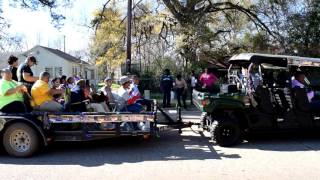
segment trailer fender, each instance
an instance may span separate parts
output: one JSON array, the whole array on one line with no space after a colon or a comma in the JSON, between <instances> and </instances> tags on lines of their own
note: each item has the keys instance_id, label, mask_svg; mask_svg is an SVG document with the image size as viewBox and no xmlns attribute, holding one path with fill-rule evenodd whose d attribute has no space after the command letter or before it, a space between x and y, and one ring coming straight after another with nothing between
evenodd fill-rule
<instances>
[{"instance_id":1,"label":"trailer fender","mask_svg":"<svg viewBox=\"0 0 320 180\"><path fill-rule=\"evenodd\" d=\"M4 126L6 122L4 119L0 118L0 133L4 127Z\"/></svg>"}]
</instances>

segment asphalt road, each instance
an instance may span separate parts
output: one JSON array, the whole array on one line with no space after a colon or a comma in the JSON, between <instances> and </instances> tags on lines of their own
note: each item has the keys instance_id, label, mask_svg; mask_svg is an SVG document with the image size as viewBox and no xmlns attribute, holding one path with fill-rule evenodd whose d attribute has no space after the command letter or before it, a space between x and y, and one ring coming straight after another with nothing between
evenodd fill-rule
<instances>
[{"instance_id":1,"label":"asphalt road","mask_svg":"<svg viewBox=\"0 0 320 180\"><path fill-rule=\"evenodd\" d=\"M153 139L146 141L139 141L133 138L123 138L93 142L79 143L56 143L46 148L35 157L24 159L13 158L0 151L0 180L19 179L23 180L34 179L52 179L56 180L69 179L146 179L150 180L159 179L207 179L211 180L216 179L297 179L320 179L320 138L304 137L295 136L291 137L254 139L239 145L233 148L224 148L213 146L207 134L199 133L195 127L191 128L184 129L183 134L179 135L176 130L167 131L162 133L160 138Z\"/></svg>"}]
</instances>

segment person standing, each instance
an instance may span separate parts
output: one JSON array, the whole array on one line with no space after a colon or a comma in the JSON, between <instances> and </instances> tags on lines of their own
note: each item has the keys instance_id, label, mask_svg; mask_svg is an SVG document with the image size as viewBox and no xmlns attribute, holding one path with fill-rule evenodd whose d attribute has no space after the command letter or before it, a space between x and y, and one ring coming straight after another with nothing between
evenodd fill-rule
<instances>
[{"instance_id":1,"label":"person standing","mask_svg":"<svg viewBox=\"0 0 320 180\"><path fill-rule=\"evenodd\" d=\"M35 57L33 56L29 56L24 63L20 64L20 65L17 70L17 75L18 81L25 85L28 89L28 92L31 92L32 85L40 78L33 76L33 71L32 73L31 67L37 64L37 61Z\"/></svg>"},{"instance_id":2,"label":"person standing","mask_svg":"<svg viewBox=\"0 0 320 180\"><path fill-rule=\"evenodd\" d=\"M12 80L12 74L10 69L6 67L6 69L1 70L1 74L2 78L0 81L0 111L6 113L23 113L27 111L23 102L23 95L27 90L27 88L23 85L18 85L16 81Z\"/></svg>"},{"instance_id":3,"label":"person standing","mask_svg":"<svg viewBox=\"0 0 320 180\"><path fill-rule=\"evenodd\" d=\"M171 91L173 87L173 78L170 74L170 70L169 69L165 69L164 74L161 78L160 85L160 89L163 93L163 107L170 107L171 105L170 100L171 102Z\"/></svg>"},{"instance_id":4,"label":"person standing","mask_svg":"<svg viewBox=\"0 0 320 180\"><path fill-rule=\"evenodd\" d=\"M204 73L200 76L200 80L202 87L203 88L209 90L207 91L211 91L213 88L215 84L218 79L214 74L208 71L208 68L205 68Z\"/></svg>"},{"instance_id":5,"label":"person standing","mask_svg":"<svg viewBox=\"0 0 320 180\"><path fill-rule=\"evenodd\" d=\"M195 89L197 84L197 78L195 74L195 72L193 69L190 76L190 92L191 100L191 104L193 104L193 98L192 93L193 95L193 89Z\"/></svg>"},{"instance_id":6,"label":"person standing","mask_svg":"<svg viewBox=\"0 0 320 180\"><path fill-rule=\"evenodd\" d=\"M12 76L12 80L17 81L18 83L17 72L18 62L18 58L12 55L8 58L9 69L10 68Z\"/></svg>"},{"instance_id":7,"label":"person standing","mask_svg":"<svg viewBox=\"0 0 320 180\"><path fill-rule=\"evenodd\" d=\"M178 104L179 107L183 107L181 105L181 97L182 99L185 110L187 108L186 105L186 99L187 89L187 85L186 81L182 78L181 74L178 74L176 79L175 82L176 91Z\"/></svg>"}]
</instances>

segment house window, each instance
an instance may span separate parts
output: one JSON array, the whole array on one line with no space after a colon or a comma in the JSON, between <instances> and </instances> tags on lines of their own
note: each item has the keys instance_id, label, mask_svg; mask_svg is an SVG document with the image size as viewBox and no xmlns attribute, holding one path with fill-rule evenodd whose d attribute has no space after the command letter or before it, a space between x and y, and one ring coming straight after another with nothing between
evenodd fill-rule
<instances>
[{"instance_id":1,"label":"house window","mask_svg":"<svg viewBox=\"0 0 320 180\"><path fill-rule=\"evenodd\" d=\"M93 79L91 80L95 79L95 74L94 70L90 70L91 79Z\"/></svg>"},{"instance_id":2,"label":"house window","mask_svg":"<svg viewBox=\"0 0 320 180\"><path fill-rule=\"evenodd\" d=\"M72 72L74 76L78 75L78 68L77 67L73 67L72 70Z\"/></svg>"},{"instance_id":3,"label":"house window","mask_svg":"<svg viewBox=\"0 0 320 180\"><path fill-rule=\"evenodd\" d=\"M86 70L84 71L85 75L85 79L88 79L88 71Z\"/></svg>"},{"instance_id":4,"label":"house window","mask_svg":"<svg viewBox=\"0 0 320 180\"><path fill-rule=\"evenodd\" d=\"M62 67L55 67L54 70L55 68L55 72L54 73L56 74L54 74L56 78L57 77L62 76Z\"/></svg>"},{"instance_id":5,"label":"house window","mask_svg":"<svg viewBox=\"0 0 320 180\"><path fill-rule=\"evenodd\" d=\"M49 73L52 78L61 76L62 74L62 67L45 67L45 71Z\"/></svg>"},{"instance_id":6,"label":"house window","mask_svg":"<svg viewBox=\"0 0 320 180\"><path fill-rule=\"evenodd\" d=\"M51 77L53 74L53 68L49 67L45 67L45 72L48 72L50 75Z\"/></svg>"}]
</instances>

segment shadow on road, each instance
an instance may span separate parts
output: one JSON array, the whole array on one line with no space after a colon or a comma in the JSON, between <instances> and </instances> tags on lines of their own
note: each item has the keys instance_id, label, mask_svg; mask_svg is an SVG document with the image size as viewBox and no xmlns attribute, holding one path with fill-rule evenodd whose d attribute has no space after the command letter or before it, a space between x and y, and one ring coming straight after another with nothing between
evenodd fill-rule
<instances>
[{"instance_id":1,"label":"shadow on road","mask_svg":"<svg viewBox=\"0 0 320 180\"><path fill-rule=\"evenodd\" d=\"M247 149L256 149L268 151L319 151L320 149L320 134L310 133L302 133L298 134L294 133L290 133L286 134L275 134L263 135L253 136L249 138L246 142L242 143L235 147L236 148Z\"/></svg>"},{"instance_id":2,"label":"shadow on road","mask_svg":"<svg viewBox=\"0 0 320 180\"><path fill-rule=\"evenodd\" d=\"M111 164L134 163L146 161L160 161L183 160L202 160L227 158L240 158L240 156L236 154L230 154L218 153L214 148L212 143L210 143L208 138L200 134L200 136L181 136L175 131L169 131L162 134L160 138L156 139L156 138L146 141L139 141L133 138L120 138L101 141L64 143L55 143L46 148L37 155L31 158L22 159L10 157L2 151L0 154L0 164L7 164L32 165L78 165L91 167L92 166L98 166L106 164Z\"/></svg>"}]
</instances>

